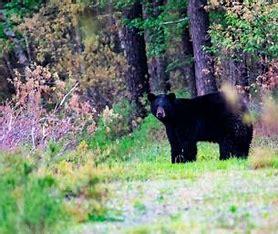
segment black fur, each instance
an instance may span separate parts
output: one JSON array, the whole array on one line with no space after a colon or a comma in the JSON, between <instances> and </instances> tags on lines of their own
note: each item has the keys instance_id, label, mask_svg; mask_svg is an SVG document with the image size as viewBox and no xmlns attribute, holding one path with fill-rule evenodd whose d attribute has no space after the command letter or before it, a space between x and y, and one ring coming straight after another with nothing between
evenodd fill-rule
<instances>
[{"instance_id":1,"label":"black fur","mask_svg":"<svg viewBox=\"0 0 278 234\"><path fill-rule=\"evenodd\" d=\"M227 159L232 156L244 158L248 156L250 144L251 144L253 128L251 124L243 121L244 115L249 112L245 104L240 99L236 105L232 105L227 101L222 92L217 92L190 99L175 98L175 94L161 95L148 94L148 98L151 103L151 113L155 116L165 125L168 138L171 148L171 157L172 163L182 163L196 160L197 146L197 141L206 141L218 143L220 147L220 160ZM159 112L157 111L159 106Z\"/></svg>"}]
</instances>

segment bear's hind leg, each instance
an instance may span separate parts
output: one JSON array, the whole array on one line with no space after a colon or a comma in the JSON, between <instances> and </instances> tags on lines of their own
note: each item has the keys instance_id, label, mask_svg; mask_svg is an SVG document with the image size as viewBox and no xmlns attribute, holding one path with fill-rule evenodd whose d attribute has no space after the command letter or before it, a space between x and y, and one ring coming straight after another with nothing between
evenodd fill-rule
<instances>
[{"instance_id":1,"label":"bear's hind leg","mask_svg":"<svg viewBox=\"0 0 278 234\"><path fill-rule=\"evenodd\" d=\"M220 160L225 160L231 157L244 158L245 158L248 156L249 150L249 146L244 145L237 143L234 142L230 140L225 140L219 144L220 146Z\"/></svg>"},{"instance_id":2,"label":"bear's hind leg","mask_svg":"<svg viewBox=\"0 0 278 234\"><path fill-rule=\"evenodd\" d=\"M224 141L220 143L219 142L220 156L220 160L225 160L230 158L233 154L232 147L233 147L231 142L229 141Z\"/></svg>"},{"instance_id":3,"label":"bear's hind leg","mask_svg":"<svg viewBox=\"0 0 278 234\"><path fill-rule=\"evenodd\" d=\"M252 135L250 136L246 136L246 138L243 138L243 137L237 141L237 144L235 144L235 150L234 155L239 158L247 158L249 153L251 143Z\"/></svg>"},{"instance_id":4,"label":"bear's hind leg","mask_svg":"<svg viewBox=\"0 0 278 234\"><path fill-rule=\"evenodd\" d=\"M249 145L245 145L239 144L241 145L237 145L234 150L233 155L234 156L238 158L247 158L249 153Z\"/></svg>"}]
</instances>

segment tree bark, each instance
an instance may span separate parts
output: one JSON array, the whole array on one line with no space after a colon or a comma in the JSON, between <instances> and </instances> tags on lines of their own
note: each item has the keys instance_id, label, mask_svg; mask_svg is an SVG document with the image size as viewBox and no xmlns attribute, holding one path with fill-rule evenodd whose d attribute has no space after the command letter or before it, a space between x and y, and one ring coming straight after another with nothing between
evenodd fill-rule
<instances>
[{"instance_id":1,"label":"tree bark","mask_svg":"<svg viewBox=\"0 0 278 234\"><path fill-rule=\"evenodd\" d=\"M194 53L195 71L197 91L198 95L202 95L216 91L217 91L216 81L214 75L214 66L211 54L204 48L211 46L211 41L208 33L209 25L209 18L208 14L203 7L207 4L207 0L189 0L188 11L189 20L190 26L190 32L192 37L193 49Z\"/></svg>"},{"instance_id":2,"label":"tree bark","mask_svg":"<svg viewBox=\"0 0 278 234\"><path fill-rule=\"evenodd\" d=\"M144 93L149 92L149 79L147 61L145 43L144 36L137 28L125 25L122 30L122 36L124 47L125 55L127 60L128 66L126 73L126 78L127 82L128 90L130 94L130 99L135 108L135 112L136 116L144 117L146 115L146 111L143 106L140 100ZM129 21L138 18L142 18L142 6L138 0L133 5L123 11L123 18Z\"/></svg>"},{"instance_id":3,"label":"tree bark","mask_svg":"<svg viewBox=\"0 0 278 234\"><path fill-rule=\"evenodd\" d=\"M197 96L196 80L195 75L195 69L193 59L193 47L192 42L191 40L188 26L186 25L181 35L182 49L182 53L185 61L182 71L183 69L183 75L186 82L188 86L189 91L191 95L191 97L193 97ZM186 17L187 13L186 14L186 9L182 9L181 13L180 14L182 18Z\"/></svg>"},{"instance_id":4,"label":"tree bark","mask_svg":"<svg viewBox=\"0 0 278 234\"><path fill-rule=\"evenodd\" d=\"M112 47L113 52L118 53L122 53L123 51L123 49L121 45L120 37L120 33L116 19L111 15L110 20L110 25L111 39L113 47L113 49Z\"/></svg>"},{"instance_id":5,"label":"tree bark","mask_svg":"<svg viewBox=\"0 0 278 234\"><path fill-rule=\"evenodd\" d=\"M249 80L248 67L246 63L246 56L243 52L239 52L235 54L237 55L230 55L230 56L227 54L223 56L222 61L222 80L228 82L230 85L235 86L239 94L243 97L246 102L248 102L249 98L249 87L250 83Z\"/></svg>"},{"instance_id":6,"label":"tree bark","mask_svg":"<svg viewBox=\"0 0 278 234\"><path fill-rule=\"evenodd\" d=\"M157 93L166 93L170 90L169 75L166 71L167 67L167 59L166 55L162 55L158 56L155 56L150 58L148 64L148 68L150 75L150 88L152 92Z\"/></svg>"},{"instance_id":7,"label":"tree bark","mask_svg":"<svg viewBox=\"0 0 278 234\"><path fill-rule=\"evenodd\" d=\"M166 93L170 90L169 75L167 71L166 72L168 63L167 60L166 49L162 49L165 42L164 30L162 25L156 25L151 29L146 30L145 35L146 41L149 46L147 46L153 50L160 51L155 53L151 52L148 54L151 54L148 63L148 68L150 76L150 88L152 92L157 93ZM144 7L144 18L146 19L150 17L156 19L161 13L160 7L164 5L164 0L149 0Z\"/></svg>"},{"instance_id":8,"label":"tree bark","mask_svg":"<svg viewBox=\"0 0 278 234\"><path fill-rule=\"evenodd\" d=\"M246 55L242 52L241 54L240 52L234 60L235 72L235 84L238 91L243 97L246 102L250 101L249 100L249 81L248 70L246 62Z\"/></svg>"}]
</instances>

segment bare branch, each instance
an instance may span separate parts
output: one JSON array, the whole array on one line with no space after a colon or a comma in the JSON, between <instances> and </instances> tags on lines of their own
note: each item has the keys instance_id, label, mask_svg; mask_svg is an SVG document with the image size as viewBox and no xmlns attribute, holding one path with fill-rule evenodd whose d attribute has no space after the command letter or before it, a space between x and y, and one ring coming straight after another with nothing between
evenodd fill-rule
<instances>
[{"instance_id":1,"label":"bare branch","mask_svg":"<svg viewBox=\"0 0 278 234\"><path fill-rule=\"evenodd\" d=\"M188 17L183 18L178 20L173 21L169 21L161 23L161 25L163 25L175 24L188 20Z\"/></svg>"},{"instance_id":2,"label":"bare branch","mask_svg":"<svg viewBox=\"0 0 278 234\"><path fill-rule=\"evenodd\" d=\"M78 87L79 83L80 82L76 82L76 83L69 91L63 98L59 104L60 105L56 105L54 112L55 113L64 103L69 95Z\"/></svg>"}]
</instances>

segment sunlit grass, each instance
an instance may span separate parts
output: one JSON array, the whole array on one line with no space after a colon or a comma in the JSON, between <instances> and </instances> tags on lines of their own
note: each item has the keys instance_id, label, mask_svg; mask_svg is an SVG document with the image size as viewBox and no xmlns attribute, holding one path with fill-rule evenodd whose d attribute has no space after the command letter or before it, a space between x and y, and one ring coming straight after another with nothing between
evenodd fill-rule
<instances>
[{"instance_id":1,"label":"sunlit grass","mask_svg":"<svg viewBox=\"0 0 278 234\"><path fill-rule=\"evenodd\" d=\"M137 162L119 163L112 165L114 166L104 165L99 166L95 169L100 177L103 181L118 181L147 180L154 179L152 180L163 179L193 179L193 180L207 172L211 172L225 170L243 170L248 168L248 164L246 160L230 159L231 160L222 161L218 160L204 161L205 160L184 164L172 164L166 161L162 162L157 161L151 162Z\"/></svg>"}]
</instances>

